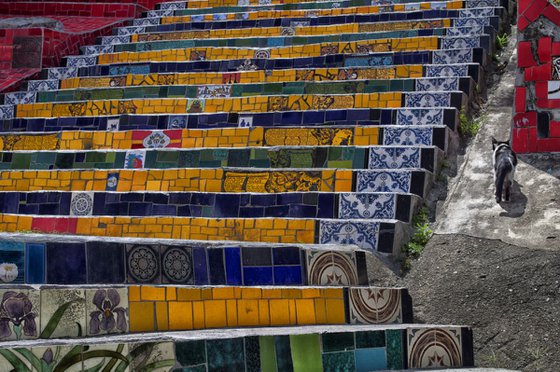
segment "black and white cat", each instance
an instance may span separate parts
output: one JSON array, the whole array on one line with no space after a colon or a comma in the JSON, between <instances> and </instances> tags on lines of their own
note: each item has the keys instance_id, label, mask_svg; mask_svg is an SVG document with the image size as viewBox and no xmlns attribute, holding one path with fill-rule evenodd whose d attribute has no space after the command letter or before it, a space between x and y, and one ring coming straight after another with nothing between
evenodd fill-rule
<instances>
[{"instance_id":1,"label":"black and white cat","mask_svg":"<svg viewBox=\"0 0 560 372\"><path fill-rule=\"evenodd\" d=\"M510 145L509 141L503 142L498 141L492 136L493 157L495 192L495 198L497 203L502 202L502 193L505 192L505 201L509 201L517 162L517 157Z\"/></svg>"}]
</instances>

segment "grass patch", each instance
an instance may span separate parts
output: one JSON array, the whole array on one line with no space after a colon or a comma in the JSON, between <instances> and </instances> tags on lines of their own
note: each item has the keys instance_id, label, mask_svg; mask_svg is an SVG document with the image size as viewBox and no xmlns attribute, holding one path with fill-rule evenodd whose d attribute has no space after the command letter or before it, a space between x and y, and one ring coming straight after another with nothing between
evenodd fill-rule
<instances>
[{"instance_id":1,"label":"grass patch","mask_svg":"<svg viewBox=\"0 0 560 372\"><path fill-rule=\"evenodd\" d=\"M414 217L412 221L412 224L414 231L410 241L404 245L402 249L403 257L401 263L402 272L410 270L412 260L418 257L423 251L425 246L433 234L433 231L429 228L428 221L428 215L426 207L422 207Z\"/></svg>"},{"instance_id":2,"label":"grass patch","mask_svg":"<svg viewBox=\"0 0 560 372\"><path fill-rule=\"evenodd\" d=\"M497 35L496 38L496 46L497 50L501 50L505 48L507 45L509 41L509 38L507 34L505 33L501 34L503 35Z\"/></svg>"},{"instance_id":3,"label":"grass patch","mask_svg":"<svg viewBox=\"0 0 560 372\"><path fill-rule=\"evenodd\" d=\"M481 126L481 119L470 119L466 114L464 108L460 113L459 120L460 118L459 127L459 133L464 137L469 138L473 138L477 133Z\"/></svg>"}]
</instances>

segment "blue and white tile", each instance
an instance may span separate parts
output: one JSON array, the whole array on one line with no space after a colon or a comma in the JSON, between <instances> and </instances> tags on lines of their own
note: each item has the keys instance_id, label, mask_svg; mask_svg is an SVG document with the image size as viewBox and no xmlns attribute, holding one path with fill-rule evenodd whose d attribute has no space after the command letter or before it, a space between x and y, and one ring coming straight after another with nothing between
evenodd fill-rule
<instances>
[{"instance_id":1,"label":"blue and white tile","mask_svg":"<svg viewBox=\"0 0 560 372\"><path fill-rule=\"evenodd\" d=\"M446 10L447 8L447 2L443 1L444 2L432 2L431 5L430 9L433 10Z\"/></svg>"},{"instance_id":2,"label":"blue and white tile","mask_svg":"<svg viewBox=\"0 0 560 372\"><path fill-rule=\"evenodd\" d=\"M145 33L146 28L143 26L132 26L130 27L124 27L118 28L118 36L129 36L134 34Z\"/></svg>"},{"instance_id":3,"label":"blue and white tile","mask_svg":"<svg viewBox=\"0 0 560 372\"><path fill-rule=\"evenodd\" d=\"M319 244L349 244L356 245L363 249L374 251L377 249L379 230L379 222L370 222L356 221L324 220L320 220L319 229Z\"/></svg>"},{"instance_id":4,"label":"blue and white tile","mask_svg":"<svg viewBox=\"0 0 560 372\"><path fill-rule=\"evenodd\" d=\"M369 154L368 169L397 169L416 168L420 168L421 164L421 153L419 148L405 147L371 147Z\"/></svg>"},{"instance_id":5,"label":"blue and white tile","mask_svg":"<svg viewBox=\"0 0 560 372\"><path fill-rule=\"evenodd\" d=\"M357 172L357 183L356 192L403 192L407 193L410 191L411 179L411 175L410 171L402 170L383 171L379 170L365 170Z\"/></svg>"},{"instance_id":6,"label":"blue and white tile","mask_svg":"<svg viewBox=\"0 0 560 372\"><path fill-rule=\"evenodd\" d=\"M113 45L89 45L91 46L86 46L82 47L83 53L86 55L95 55L107 53L113 53L114 49Z\"/></svg>"},{"instance_id":7,"label":"blue and white tile","mask_svg":"<svg viewBox=\"0 0 560 372\"><path fill-rule=\"evenodd\" d=\"M405 8L405 11L418 11L422 8L420 8L420 3L406 3L404 4Z\"/></svg>"},{"instance_id":8,"label":"blue and white tile","mask_svg":"<svg viewBox=\"0 0 560 372\"><path fill-rule=\"evenodd\" d=\"M111 36L106 36L102 38L102 45L110 45L121 44L125 44L130 42L130 37L128 36L123 36L113 35Z\"/></svg>"},{"instance_id":9,"label":"blue and white tile","mask_svg":"<svg viewBox=\"0 0 560 372\"><path fill-rule=\"evenodd\" d=\"M119 66L110 66L109 71L109 75L113 76L114 75L140 74L149 74L150 72L150 66L148 65L121 65Z\"/></svg>"},{"instance_id":10,"label":"blue and white tile","mask_svg":"<svg viewBox=\"0 0 560 372\"><path fill-rule=\"evenodd\" d=\"M383 133L383 145L394 146L428 146L432 145L433 131L432 127L412 127L406 126L404 127L396 127L384 128Z\"/></svg>"},{"instance_id":11,"label":"blue and white tile","mask_svg":"<svg viewBox=\"0 0 560 372\"><path fill-rule=\"evenodd\" d=\"M490 18L464 17L466 18L455 18L453 23L454 27L463 27L484 26L489 26L490 24Z\"/></svg>"},{"instance_id":12,"label":"blue and white tile","mask_svg":"<svg viewBox=\"0 0 560 372\"><path fill-rule=\"evenodd\" d=\"M132 25L135 26L152 26L159 25L160 23L160 19L158 18L140 18L134 20Z\"/></svg>"},{"instance_id":13,"label":"blue and white tile","mask_svg":"<svg viewBox=\"0 0 560 372\"><path fill-rule=\"evenodd\" d=\"M396 212L396 194L388 193L345 193L340 194L339 203L339 208L338 217L341 219L394 219Z\"/></svg>"},{"instance_id":14,"label":"blue and white tile","mask_svg":"<svg viewBox=\"0 0 560 372\"><path fill-rule=\"evenodd\" d=\"M164 10L176 10L185 9L186 7L186 2L182 1L183 2L166 2L160 3L159 8L159 9Z\"/></svg>"},{"instance_id":15,"label":"blue and white tile","mask_svg":"<svg viewBox=\"0 0 560 372\"><path fill-rule=\"evenodd\" d=\"M500 7L500 1L498 0L470 0L466 1L466 8L479 8L496 7Z\"/></svg>"},{"instance_id":16,"label":"blue and white tile","mask_svg":"<svg viewBox=\"0 0 560 372\"><path fill-rule=\"evenodd\" d=\"M36 92L32 91L30 92L20 92L6 93L4 96L4 104L8 105L27 104L35 103L36 97Z\"/></svg>"},{"instance_id":17,"label":"blue and white tile","mask_svg":"<svg viewBox=\"0 0 560 372\"><path fill-rule=\"evenodd\" d=\"M74 67L78 68L83 67L93 66L97 63L97 58L94 56L68 56L67 59L67 67Z\"/></svg>"},{"instance_id":18,"label":"blue and white tile","mask_svg":"<svg viewBox=\"0 0 560 372\"><path fill-rule=\"evenodd\" d=\"M472 62L473 58L473 52L472 47L468 49L455 49L441 50L433 51L432 58L432 64L447 64L468 63Z\"/></svg>"},{"instance_id":19,"label":"blue and white tile","mask_svg":"<svg viewBox=\"0 0 560 372\"><path fill-rule=\"evenodd\" d=\"M469 65L465 64L453 64L447 65L441 64L443 65L425 65L426 77L463 77L468 76L468 69Z\"/></svg>"},{"instance_id":20,"label":"blue and white tile","mask_svg":"<svg viewBox=\"0 0 560 372\"><path fill-rule=\"evenodd\" d=\"M13 119L14 117L14 106L12 105L0 105L0 119L2 120Z\"/></svg>"},{"instance_id":21,"label":"blue and white tile","mask_svg":"<svg viewBox=\"0 0 560 372\"><path fill-rule=\"evenodd\" d=\"M421 78L416 80L415 89L417 91L453 91L459 89L459 79L455 77L442 77L440 78Z\"/></svg>"},{"instance_id":22,"label":"blue and white tile","mask_svg":"<svg viewBox=\"0 0 560 372\"><path fill-rule=\"evenodd\" d=\"M40 91L48 91L57 90L59 86L59 80L55 79L48 79L44 80L32 80L28 81L27 87L27 91L31 92L31 91L35 92Z\"/></svg>"},{"instance_id":23,"label":"blue and white tile","mask_svg":"<svg viewBox=\"0 0 560 372\"><path fill-rule=\"evenodd\" d=\"M175 12L175 10L171 9L167 10L153 10L148 12L147 15L148 18L157 18L174 16Z\"/></svg>"},{"instance_id":24,"label":"blue and white tile","mask_svg":"<svg viewBox=\"0 0 560 372\"><path fill-rule=\"evenodd\" d=\"M344 67L354 67L373 66L371 67L378 66L388 66L393 64L393 60L392 56L364 56L360 57L353 57L344 59Z\"/></svg>"},{"instance_id":25,"label":"blue and white tile","mask_svg":"<svg viewBox=\"0 0 560 372\"><path fill-rule=\"evenodd\" d=\"M560 81L556 80L552 81L548 81L548 99L560 99Z\"/></svg>"},{"instance_id":26,"label":"blue and white tile","mask_svg":"<svg viewBox=\"0 0 560 372\"><path fill-rule=\"evenodd\" d=\"M79 76L78 75L78 68L76 67L61 67L57 68L49 68L48 71L48 79L54 79L61 80Z\"/></svg>"},{"instance_id":27,"label":"blue and white tile","mask_svg":"<svg viewBox=\"0 0 560 372\"><path fill-rule=\"evenodd\" d=\"M450 102L451 94L448 92L405 92L405 107L450 107Z\"/></svg>"},{"instance_id":28,"label":"blue and white tile","mask_svg":"<svg viewBox=\"0 0 560 372\"><path fill-rule=\"evenodd\" d=\"M494 9L496 8L477 8L475 9L463 9L459 10L459 18L477 18L490 17L494 16Z\"/></svg>"},{"instance_id":29,"label":"blue and white tile","mask_svg":"<svg viewBox=\"0 0 560 372\"><path fill-rule=\"evenodd\" d=\"M476 35L480 35L484 34L484 26L474 25L473 26L465 27L458 27L448 28L446 31L446 36L455 37L465 36Z\"/></svg>"},{"instance_id":30,"label":"blue and white tile","mask_svg":"<svg viewBox=\"0 0 560 372\"><path fill-rule=\"evenodd\" d=\"M433 108L417 108L415 109L401 109L397 110L396 125L443 125L443 109Z\"/></svg>"},{"instance_id":31,"label":"blue and white tile","mask_svg":"<svg viewBox=\"0 0 560 372\"><path fill-rule=\"evenodd\" d=\"M173 116L169 116L168 121L167 129L185 129L187 128L188 116L186 115L177 115Z\"/></svg>"},{"instance_id":32,"label":"blue and white tile","mask_svg":"<svg viewBox=\"0 0 560 372\"><path fill-rule=\"evenodd\" d=\"M462 36L460 37L444 37L442 40L442 49L458 49L475 48L480 47L480 36Z\"/></svg>"}]
</instances>

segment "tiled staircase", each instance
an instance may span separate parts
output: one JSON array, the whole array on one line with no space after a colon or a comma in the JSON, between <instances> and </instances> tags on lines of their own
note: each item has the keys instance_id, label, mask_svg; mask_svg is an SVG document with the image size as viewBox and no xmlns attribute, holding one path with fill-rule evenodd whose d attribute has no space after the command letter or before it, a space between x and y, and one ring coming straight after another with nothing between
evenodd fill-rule
<instances>
[{"instance_id":1,"label":"tiled staircase","mask_svg":"<svg viewBox=\"0 0 560 372\"><path fill-rule=\"evenodd\" d=\"M320 371L348 371L473 366L472 330L465 326L414 325L411 299L406 289L373 287L367 265L374 255L387 262L397 260L410 232L409 225L456 137L460 110L468 111L471 100L484 91L484 71L494 50L494 39L514 7L506 1L490 0L372 4L363 0L321 2L262 0L169 2L82 50L84 55L67 57L63 67L42 70L42 79L28 82L26 91L4 94L0 107L0 295L0 370L35 371Z\"/></svg>"}]
</instances>

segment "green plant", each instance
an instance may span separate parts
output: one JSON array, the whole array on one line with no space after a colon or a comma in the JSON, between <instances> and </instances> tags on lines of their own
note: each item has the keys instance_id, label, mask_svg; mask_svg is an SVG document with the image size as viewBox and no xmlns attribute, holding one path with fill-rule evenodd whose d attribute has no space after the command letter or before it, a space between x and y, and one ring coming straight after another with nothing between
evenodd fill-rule
<instances>
[{"instance_id":1,"label":"green plant","mask_svg":"<svg viewBox=\"0 0 560 372\"><path fill-rule=\"evenodd\" d=\"M497 35L496 38L496 44L497 50L502 50L508 43L509 39L507 34L505 33L501 34L503 35Z\"/></svg>"},{"instance_id":2,"label":"green plant","mask_svg":"<svg viewBox=\"0 0 560 372\"><path fill-rule=\"evenodd\" d=\"M404 245L402 249L403 253L403 257L401 263L401 269L405 271L409 270L411 266L411 262L413 258L417 258L423 251L425 246L433 234L433 231L429 228L428 221L428 210L423 206L414 217L412 220L412 224L414 231L410 241Z\"/></svg>"},{"instance_id":3,"label":"green plant","mask_svg":"<svg viewBox=\"0 0 560 372\"><path fill-rule=\"evenodd\" d=\"M471 119L467 116L464 108L460 113L459 117L460 121L459 122L459 133L463 136L467 138L471 138L475 136L481 126L481 120Z\"/></svg>"}]
</instances>

